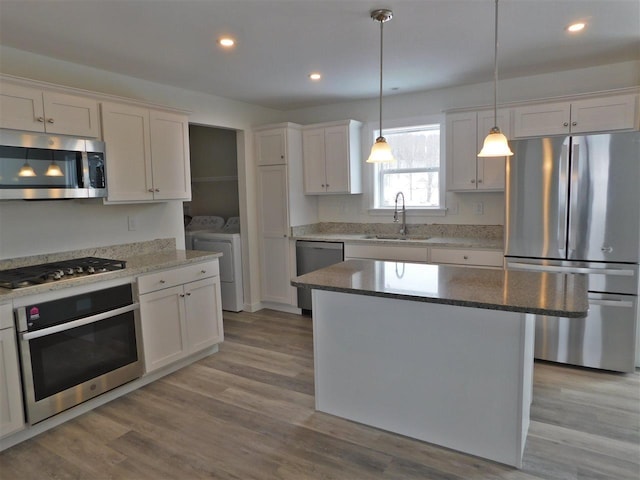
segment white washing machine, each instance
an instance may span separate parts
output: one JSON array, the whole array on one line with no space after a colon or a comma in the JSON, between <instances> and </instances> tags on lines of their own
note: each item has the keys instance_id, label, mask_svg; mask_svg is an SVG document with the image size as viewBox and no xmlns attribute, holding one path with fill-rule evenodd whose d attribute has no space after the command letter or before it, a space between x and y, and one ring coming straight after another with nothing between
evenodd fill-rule
<instances>
[{"instance_id":1,"label":"white washing machine","mask_svg":"<svg viewBox=\"0 0 640 480\"><path fill-rule=\"evenodd\" d=\"M210 229L197 229L199 222L194 225L190 223L185 232L186 249L221 252L223 256L219 257L222 301L222 309L237 312L242 310L244 301L243 294L241 242L241 236L238 225L237 217L231 217L221 230L217 224Z\"/></svg>"}]
</instances>

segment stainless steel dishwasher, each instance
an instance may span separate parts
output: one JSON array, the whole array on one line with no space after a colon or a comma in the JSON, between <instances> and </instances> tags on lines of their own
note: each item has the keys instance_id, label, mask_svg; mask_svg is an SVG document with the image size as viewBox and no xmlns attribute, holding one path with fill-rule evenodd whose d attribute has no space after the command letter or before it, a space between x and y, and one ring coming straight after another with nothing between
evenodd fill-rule
<instances>
[{"instance_id":1,"label":"stainless steel dishwasher","mask_svg":"<svg viewBox=\"0 0 640 480\"><path fill-rule=\"evenodd\" d=\"M297 240L296 245L296 253L297 275L302 275L343 261L344 257L344 244L340 242L308 241ZM312 311L311 290L303 288L298 288L298 307L304 310Z\"/></svg>"}]
</instances>

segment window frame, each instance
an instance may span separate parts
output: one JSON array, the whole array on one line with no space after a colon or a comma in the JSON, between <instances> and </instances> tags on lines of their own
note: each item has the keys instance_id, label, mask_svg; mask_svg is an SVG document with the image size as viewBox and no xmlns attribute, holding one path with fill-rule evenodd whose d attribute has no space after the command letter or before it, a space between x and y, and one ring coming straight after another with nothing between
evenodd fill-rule
<instances>
[{"instance_id":1,"label":"window frame","mask_svg":"<svg viewBox=\"0 0 640 480\"><path fill-rule=\"evenodd\" d=\"M440 137L439 191L439 207L424 207L406 206L406 212L408 217L433 216L444 216L446 212L446 184L445 119L444 115L431 115L433 116L418 117L383 121L383 135L391 131L419 129L423 126L434 125L439 125ZM383 207L375 206L378 196L383 175L375 164L366 164L365 170L367 174L364 177L367 187L364 191L368 193L366 200L369 215L389 215L394 211L394 207ZM378 123L371 122L366 124L363 139L363 161L365 161L379 130ZM434 171L434 167L426 167L422 169L401 169L397 171L407 173L414 171ZM394 172L387 169L386 173Z\"/></svg>"}]
</instances>

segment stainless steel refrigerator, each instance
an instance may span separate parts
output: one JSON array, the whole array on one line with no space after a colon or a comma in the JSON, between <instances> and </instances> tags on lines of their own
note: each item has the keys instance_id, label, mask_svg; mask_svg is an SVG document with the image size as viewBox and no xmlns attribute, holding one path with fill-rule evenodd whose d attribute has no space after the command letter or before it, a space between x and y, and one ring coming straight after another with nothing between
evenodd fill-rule
<instances>
[{"instance_id":1,"label":"stainless steel refrigerator","mask_svg":"<svg viewBox=\"0 0 640 480\"><path fill-rule=\"evenodd\" d=\"M636 360L638 311L638 266L640 256L640 132L528 139L512 142L514 155L507 160L506 177L505 263L507 268L554 272L569 272L585 274L589 277L589 312L586 318L576 319L542 316L536 318L535 357L544 360L623 372L633 372Z\"/></svg>"}]
</instances>

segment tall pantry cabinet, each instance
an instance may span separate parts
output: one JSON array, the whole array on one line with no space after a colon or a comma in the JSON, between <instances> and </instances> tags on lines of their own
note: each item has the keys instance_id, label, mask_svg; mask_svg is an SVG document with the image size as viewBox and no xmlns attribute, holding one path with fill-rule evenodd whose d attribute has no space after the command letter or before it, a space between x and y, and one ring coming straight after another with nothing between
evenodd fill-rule
<instances>
[{"instance_id":1,"label":"tall pantry cabinet","mask_svg":"<svg viewBox=\"0 0 640 480\"><path fill-rule=\"evenodd\" d=\"M257 168L259 238L261 274L261 302L281 305L285 308L297 307L296 289L290 285L291 278L295 276L296 267L294 242L290 239L291 227L316 223L318 219L317 202L316 197L303 195L302 136L300 125L289 123L262 126L254 130L254 145Z\"/></svg>"}]
</instances>

